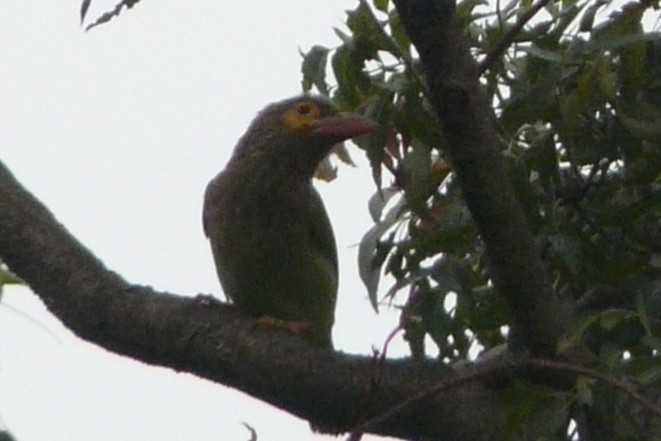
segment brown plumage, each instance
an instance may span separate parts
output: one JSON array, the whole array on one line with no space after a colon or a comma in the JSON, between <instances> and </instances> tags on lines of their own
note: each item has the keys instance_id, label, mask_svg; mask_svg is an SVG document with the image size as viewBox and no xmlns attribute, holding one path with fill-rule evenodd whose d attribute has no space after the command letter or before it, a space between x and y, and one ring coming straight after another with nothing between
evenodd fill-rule
<instances>
[{"instance_id":1,"label":"brown plumage","mask_svg":"<svg viewBox=\"0 0 661 441\"><path fill-rule=\"evenodd\" d=\"M332 347L331 335L338 281L337 255L333 232L322 201L311 180L317 166L336 144L346 139L372 131L376 126L365 118L339 114L328 101L318 97L302 96L270 105L260 112L238 143L226 168L209 183L205 195L203 216L204 230L210 241L220 281L226 295L243 313L257 317L264 317L294 324L308 340L322 347Z\"/></svg>"}]
</instances>

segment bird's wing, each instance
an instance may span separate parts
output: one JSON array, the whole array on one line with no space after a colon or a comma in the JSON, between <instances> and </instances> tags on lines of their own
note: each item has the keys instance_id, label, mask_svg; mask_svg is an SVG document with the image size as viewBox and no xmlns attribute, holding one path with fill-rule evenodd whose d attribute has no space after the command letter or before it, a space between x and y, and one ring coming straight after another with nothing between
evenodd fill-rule
<instances>
[{"instance_id":1,"label":"bird's wing","mask_svg":"<svg viewBox=\"0 0 661 441\"><path fill-rule=\"evenodd\" d=\"M223 182L226 178L226 172L221 172L209 182L205 191L202 217L203 227L206 237L210 238L212 226L217 220L219 215L218 210L221 205L219 199L223 197L222 191L223 187Z\"/></svg>"},{"instance_id":2,"label":"bird's wing","mask_svg":"<svg viewBox=\"0 0 661 441\"><path fill-rule=\"evenodd\" d=\"M337 286L338 272L338 261L336 245L332 227L321 198L318 192L311 186L311 206L309 212L309 219L310 233L312 246L316 248L322 257L326 261L329 271L335 280Z\"/></svg>"}]
</instances>

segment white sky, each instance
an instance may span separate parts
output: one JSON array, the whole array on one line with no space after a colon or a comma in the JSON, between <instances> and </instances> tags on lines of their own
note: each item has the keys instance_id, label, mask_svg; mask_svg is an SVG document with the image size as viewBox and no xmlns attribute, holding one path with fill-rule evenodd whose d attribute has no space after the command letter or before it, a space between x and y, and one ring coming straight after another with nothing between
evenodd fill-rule
<instances>
[{"instance_id":1,"label":"white sky","mask_svg":"<svg viewBox=\"0 0 661 441\"><path fill-rule=\"evenodd\" d=\"M300 93L300 48L306 50L313 44L338 45L331 27L342 27L345 9L354 7L354 0L315 2L300 0L248 1L175 0L163 2L145 0L110 23L86 33L77 25L80 0L3 2L0 11L0 157L20 179L85 244L111 268L130 281L181 294L220 293L200 219L202 193L207 181L223 167L235 143L257 111L267 103ZM249 434L241 422L247 422L258 431L259 440L303 440L323 437L311 435L307 423L223 386L118 356L76 338L43 308L38 299L25 288L7 289L0 310L0 416L19 441L212 440L248 440ZM351 149L359 168L341 167L339 181L319 185L335 228L341 264L341 285L334 338L336 347L346 352L369 354L373 344L380 345L396 323L396 314L373 314L357 274L355 245L370 224L365 202L373 190L369 168L358 149ZM114 6L114 1L93 0L90 18ZM404 345L399 338L390 352L402 354Z\"/></svg>"}]
</instances>

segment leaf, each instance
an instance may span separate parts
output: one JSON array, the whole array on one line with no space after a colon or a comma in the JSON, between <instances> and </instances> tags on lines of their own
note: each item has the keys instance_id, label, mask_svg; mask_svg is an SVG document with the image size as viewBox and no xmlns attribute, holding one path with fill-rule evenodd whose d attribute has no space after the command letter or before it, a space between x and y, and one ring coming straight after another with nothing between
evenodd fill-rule
<instances>
[{"instance_id":1,"label":"leaf","mask_svg":"<svg viewBox=\"0 0 661 441\"><path fill-rule=\"evenodd\" d=\"M106 12L97 18L97 20L91 24L87 26L85 30L88 31L93 28L97 26L108 22L115 17L119 16L119 15L124 6L128 9L130 9L141 0L123 0L118 3L115 6L112 10ZM82 7L81 10L82 13Z\"/></svg>"},{"instance_id":2,"label":"leaf","mask_svg":"<svg viewBox=\"0 0 661 441\"><path fill-rule=\"evenodd\" d=\"M549 440L559 439L556 435L566 428L567 418L572 398L568 392L556 392L546 387L534 384L517 381L503 388L498 394L503 400L503 404L506 408L506 417L505 427L509 435L506 439Z\"/></svg>"},{"instance_id":3,"label":"leaf","mask_svg":"<svg viewBox=\"0 0 661 441\"><path fill-rule=\"evenodd\" d=\"M645 11L645 5L636 1L622 5L620 10L613 13L609 20L603 22L598 28L593 31L593 36L598 40L606 36L622 36L628 34L637 33L643 29L640 22Z\"/></svg>"},{"instance_id":4,"label":"leaf","mask_svg":"<svg viewBox=\"0 0 661 441\"><path fill-rule=\"evenodd\" d=\"M530 164L530 168L539 171L540 177L545 185L549 185L560 182L560 172L555 144L553 137L553 131L546 130L532 142L529 149L533 159Z\"/></svg>"},{"instance_id":5,"label":"leaf","mask_svg":"<svg viewBox=\"0 0 661 441\"><path fill-rule=\"evenodd\" d=\"M639 356L628 361L624 367L624 370L629 377L634 377L637 384L644 386L648 386L661 385L661 364L656 356Z\"/></svg>"},{"instance_id":6,"label":"leaf","mask_svg":"<svg viewBox=\"0 0 661 441\"><path fill-rule=\"evenodd\" d=\"M358 257L359 275L368 292L368 297L375 312L378 312L378 300L377 293L381 272L381 268L374 264L374 258L377 252L378 241L389 228L390 226L384 223L379 223L368 230L363 236L360 243L358 253Z\"/></svg>"},{"instance_id":7,"label":"leaf","mask_svg":"<svg viewBox=\"0 0 661 441\"><path fill-rule=\"evenodd\" d=\"M303 57L303 62L301 67L301 71L303 75L302 84L303 91L307 92L314 86L323 95L328 96L329 92L327 83L326 82L326 69L329 49L323 46L315 45L306 54L300 53Z\"/></svg>"},{"instance_id":8,"label":"leaf","mask_svg":"<svg viewBox=\"0 0 661 441\"><path fill-rule=\"evenodd\" d=\"M473 16L473 12L476 7L481 6L488 6L488 0L465 0L460 2L457 6L457 15L461 20L462 23L470 23L474 17Z\"/></svg>"},{"instance_id":9,"label":"leaf","mask_svg":"<svg viewBox=\"0 0 661 441\"><path fill-rule=\"evenodd\" d=\"M575 390L575 397L578 403L583 404L588 406L592 406L594 401L593 393L592 391L594 386L595 380L583 376L579 376L576 381Z\"/></svg>"},{"instance_id":10,"label":"leaf","mask_svg":"<svg viewBox=\"0 0 661 441\"><path fill-rule=\"evenodd\" d=\"M645 331L646 336L650 337L653 335L649 317L644 302L643 297L640 293L636 293L635 298L635 308L638 315L639 322Z\"/></svg>"},{"instance_id":11,"label":"leaf","mask_svg":"<svg viewBox=\"0 0 661 441\"><path fill-rule=\"evenodd\" d=\"M342 142L335 145L331 151L331 155L334 155L343 163L350 166L355 167L356 165L352 159L346 147L345 143Z\"/></svg>"},{"instance_id":12,"label":"leaf","mask_svg":"<svg viewBox=\"0 0 661 441\"><path fill-rule=\"evenodd\" d=\"M338 87L333 98L340 108L345 109L354 109L359 106L361 100L360 87L369 84L369 80L362 71L364 64L364 59L357 54L350 45L346 44L336 50L332 58L331 63Z\"/></svg>"},{"instance_id":13,"label":"leaf","mask_svg":"<svg viewBox=\"0 0 661 441\"><path fill-rule=\"evenodd\" d=\"M644 336L642 342L643 344L654 351L658 352L657 353L661 351L661 338L652 336ZM658 368L661 370L661 367ZM661 374L660 372L660 376L661 378Z\"/></svg>"},{"instance_id":14,"label":"leaf","mask_svg":"<svg viewBox=\"0 0 661 441\"><path fill-rule=\"evenodd\" d=\"M81 4L80 15L80 23L82 24L84 21L90 5L91 4L91 0L83 0Z\"/></svg>"},{"instance_id":15,"label":"leaf","mask_svg":"<svg viewBox=\"0 0 661 441\"><path fill-rule=\"evenodd\" d=\"M575 3L570 6L562 8L559 13L556 12L553 16L553 20L555 23L553 29L545 35L552 41L558 41L562 38L564 38L568 27L572 24L583 8L579 8Z\"/></svg>"},{"instance_id":16,"label":"leaf","mask_svg":"<svg viewBox=\"0 0 661 441\"><path fill-rule=\"evenodd\" d=\"M314 178L327 182L334 181L337 177L337 168L334 166L332 164L328 156L322 160L317 167L314 174Z\"/></svg>"},{"instance_id":17,"label":"leaf","mask_svg":"<svg viewBox=\"0 0 661 441\"><path fill-rule=\"evenodd\" d=\"M608 3L607 1L603 0L596 0L593 4L586 8L581 18L579 26L579 31L583 32L587 32L591 30L593 26L594 20L596 13L600 8Z\"/></svg>"},{"instance_id":18,"label":"leaf","mask_svg":"<svg viewBox=\"0 0 661 441\"><path fill-rule=\"evenodd\" d=\"M404 94L413 87L411 80L407 75L401 72L396 72L391 74L387 79L381 86L387 90L396 94L402 95Z\"/></svg>"},{"instance_id":19,"label":"leaf","mask_svg":"<svg viewBox=\"0 0 661 441\"><path fill-rule=\"evenodd\" d=\"M354 10L347 11L347 19L346 24L353 33L353 36L357 44L363 45L365 49L373 53L375 58L377 51L382 50L397 54L398 49L389 35L383 30L383 24L379 22L368 4L365 0L359 0L359 6Z\"/></svg>"},{"instance_id":20,"label":"leaf","mask_svg":"<svg viewBox=\"0 0 661 441\"><path fill-rule=\"evenodd\" d=\"M381 219L381 215L384 208L393 196L401 192L395 188L389 187L376 192L372 195L368 201L368 210L372 218L373 222L378 223Z\"/></svg>"},{"instance_id":21,"label":"leaf","mask_svg":"<svg viewBox=\"0 0 661 441\"><path fill-rule=\"evenodd\" d=\"M245 422L242 422L242 425L249 431L250 435L250 437L248 441L256 441L258 440L257 431L249 424Z\"/></svg>"},{"instance_id":22,"label":"leaf","mask_svg":"<svg viewBox=\"0 0 661 441\"><path fill-rule=\"evenodd\" d=\"M10 271L0 266L0 289L3 285L10 284L26 284L23 280Z\"/></svg>"},{"instance_id":23,"label":"leaf","mask_svg":"<svg viewBox=\"0 0 661 441\"><path fill-rule=\"evenodd\" d=\"M455 253L462 254L472 247L476 239L475 235L476 231L471 215L462 198L457 194L434 197L433 204L428 217L417 222L411 224L411 233L420 254L431 256L440 253Z\"/></svg>"},{"instance_id":24,"label":"leaf","mask_svg":"<svg viewBox=\"0 0 661 441\"><path fill-rule=\"evenodd\" d=\"M352 44L353 40L352 36L345 33L339 29L334 27L333 30L334 32L342 42L343 44L348 45Z\"/></svg>"},{"instance_id":25,"label":"leaf","mask_svg":"<svg viewBox=\"0 0 661 441\"><path fill-rule=\"evenodd\" d=\"M394 116L399 132L411 139L416 139L426 146L440 151L444 151L445 140L442 134L437 118L430 105L420 94L417 88L406 89L404 106L398 110Z\"/></svg>"},{"instance_id":26,"label":"leaf","mask_svg":"<svg viewBox=\"0 0 661 441\"><path fill-rule=\"evenodd\" d=\"M10 432L6 430L0 429L0 441L16 441L16 439Z\"/></svg>"},{"instance_id":27,"label":"leaf","mask_svg":"<svg viewBox=\"0 0 661 441\"><path fill-rule=\"evenodd\" d=\"M467 286L464 275L467 263L452 256L444 254L438 259L434 263L431 270L431 278L438 283L436 289L443 294L452 291L456 293L461 293L466 291Z\"/></svg>"},{"instance_id":28,"label":"leaf","mask_svg":"<svg viewBox=\"0 0 661 441\"><path fill-rule=\"evenodd\" d=\"M393 9L389 15L389 23L392 37L398 47L405 55L410 56L410 52L411 44L410 40L402 24L397 11Z\"/></svg>"},{"instance_id":29,"label":"leaf","mask_svg":"<svg viewBox=\"0 0 661 441\"><path fill-rule=\"evenodd\" d=\"M599 314L599 319L601 327L606 330L611 330L623 322L631 319L636 318L636 314L631 311L620 309L612 309L603 312Z\"/></svg>"},{"instance_id":30,"label":"leaf","mask_svg":"<svg viewBox=\"0 0 661 441\"><path fill-rule=\"evenodd\" d=\"M636 138L657 142L661 142L661 120L656 120L652 121L639 119L634 118L622 113L619 116L619 120L623 127L629 131L630 135Z\"/></svg>"},{"instance_id":31,"label":"leaf","mask_svg":"<svg viewBox=\"0 0 661 441\"><path fill-rule=\"evenodd\" d=\"M431 195L430 190L431 164L431 155L429 149L423 144L418 144L408 151L402 162L402 169L404 173L404 187L407 199L412 210L414 212L420 216L425 216L427 209L427 201Z\"/></svg>"},{"instance_id":32,"label":"leaf","mask_svg":"<svg viewBox=\"0 0 661 441\"><path fill-rule=\"evenodd\" d=\"M563 59L563 54L557 51L545 49L532 44L531 46L521 48L521 51L529 54L535 57L554 63L560 63Z\"/></svg>"},{"instance_id":33,"label":"leaf","mask_svg":"<svg viewBox=\"0 0 661 441\"><path fill-rule=\"evenodd\" d=\"M368 137L364 137L365 143L360 139L355 140L358 145L365 150L372 170L372 175L377 188L381 188L381 168L385 155L384 147L385 147L391 127L391 121L394 110L392 99L393 99L393 93L383 90L380 94L369 97L366 103L365 108L364 115L373 121L378 125L377 131Z\"/></svg>"},{"instance_id":34,"label":"leaf","mask_svg":"<svg viewBox=\"0 0 661 441\"><path fill-rule=\"evenodd\" d=\"M377 294L381 271L379 262L374 262L378 252L379 239L399 221L399 215L405 203L403 198L388 211L382 222L376 224L365 233L359 245L358 256L358 264L360 277L367 289L370 302L375 311L378 312L378 301Z\"/></svg>"},{"instance_id":35,"label":"leaf","mask_svg":"<svg viewBox=\"0 0 661 441\"><path fill-rule=\"evenodd\" d=\"M387 13L388 11L389 0L374 0L374 5L376 9L382 12Z\"/></svg>"},{"instance_id":36,"label":"leaf","mask_svg":"<svg viewBox=\"0 0 661 441\"><path fill-rule=\"evenodd\" d=\"M589 330L592 327L602 318L602 314L590 314L575 321L571 327L571 328L563 338L559 344L559 352L563 353L574 347L580 346Z\"/></svg>"},{"instance_id":37,"label":"leaf","mask_svg":"<svg viewBox=\"0 0 661 441\"><path fill-rule=\"evenodd\" d=\"M335 145L327 156L327 157L322 160L315 171L314 178L329 182L337 178L337 167L333 166L331 160L333 156L337 157L344 164L356 167L346 147L344 142L340 142Z\"/></svg>"}]
</instances>

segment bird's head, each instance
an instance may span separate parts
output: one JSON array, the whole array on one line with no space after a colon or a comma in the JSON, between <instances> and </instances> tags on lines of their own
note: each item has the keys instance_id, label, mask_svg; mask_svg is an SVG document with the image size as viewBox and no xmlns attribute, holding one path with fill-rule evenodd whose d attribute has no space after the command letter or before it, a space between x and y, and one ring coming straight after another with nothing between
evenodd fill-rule
<instances>
[{"instance_id":1,"label":"bird's head","mask_svg":"<svg viewBox=\"0 0 661 441\"><path fill-rule=\"evenodd\" d=\"M259 113L237 145L234 156L236 160L248 159L269 162L273 165L280 164L291 167L293 172L300 171L311 177L318 164L331 150L333 146L345 140L371 132L378 126L363 116L339 113L329 101L320 97L304 95L271 104Z\"/></svg>"}]
</instances>

